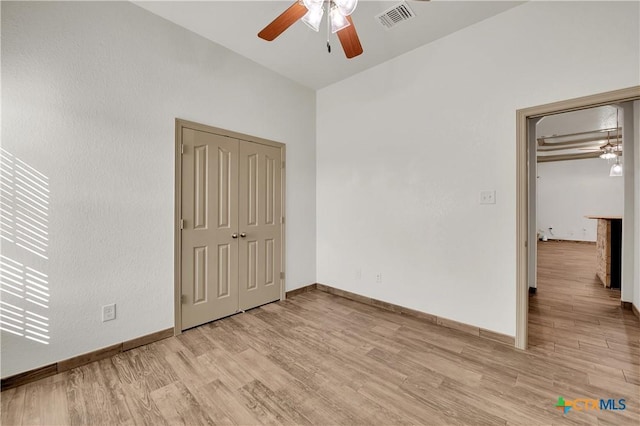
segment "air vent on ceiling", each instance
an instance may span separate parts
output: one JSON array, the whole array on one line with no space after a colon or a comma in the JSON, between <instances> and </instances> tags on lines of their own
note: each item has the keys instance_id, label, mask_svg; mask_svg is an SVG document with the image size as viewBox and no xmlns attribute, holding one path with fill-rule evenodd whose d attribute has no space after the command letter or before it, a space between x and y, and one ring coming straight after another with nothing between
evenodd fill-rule
<instances>
[{"instance_id":1,"label":"air vent on ceiling","mask_svg":"<svg viewBox=\"0 0 640 426\"><path fill-rule=\"evenodd\" d=\"M414 12L410 9L407 3L403 1L403 2L391 8L376 16L377 21L386 29L389 29L394 27L400 23L408 20L416 16Z\"/></svg>"}]
</instances>

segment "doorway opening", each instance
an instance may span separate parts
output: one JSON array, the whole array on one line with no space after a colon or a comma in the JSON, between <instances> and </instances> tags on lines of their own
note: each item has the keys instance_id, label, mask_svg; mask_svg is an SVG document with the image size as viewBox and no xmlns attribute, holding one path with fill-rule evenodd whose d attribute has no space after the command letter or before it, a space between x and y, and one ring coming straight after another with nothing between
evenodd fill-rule
<instances>
[{"instance_id":1,"label":"doorway opening","mask_svg":"<svg viewBox=\"0 0 640 426\"><path fill-rule=\"evenodd\" d=\"M623 234L622 301L632 302L634 289L637 285L639 272L634 253L640 253L639 243L636 234L640 226L638 222L637 192L640 188L634 175L638 147L637 132L634 128L634 101L640 100L640 86L523 109L517 111L517 213L516 222L517 226L516 271L517 298L516 313L516 348L526 349L528 344L528 325L529 291L531 277L535 277L535 250L537 239L537 223L533 220L536 216L535 203L532 199L531 182L535 186L536 170L533 150L536 146L535 133L535 123L542 117L608 105L616 105L627 106L622 121L627 133L627 151L624 156L625 182L624 215L628 219L623 221Z\"/></svg>"},{"instance_id":2,"label":"doorway opening","mask_svg":"<svg viewBox=\"0 0 640 426\"><path fill-rule=\"evenodd\" d=\"M536 235L530 234L531 268L529 272L529 302L528 339L530 349L549 351L589 350L608 347L607 341L618 337L622 322L626 319L633 321L633 314L621 308L620 303L622 230L621 226L624 207L624 179L610 172L624 154L619 116L623 114L622 107L609 105L530 119L531 126L535 123L535 137L530 151L531 185L530 225L536 227Z\"/></svg>"}]
</instances>

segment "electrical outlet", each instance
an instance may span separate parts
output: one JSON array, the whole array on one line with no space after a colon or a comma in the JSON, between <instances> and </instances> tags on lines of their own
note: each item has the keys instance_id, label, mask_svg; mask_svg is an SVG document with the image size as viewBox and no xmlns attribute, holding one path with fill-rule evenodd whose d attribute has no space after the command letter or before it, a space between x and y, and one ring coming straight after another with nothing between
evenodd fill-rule
<instances>
[{"instance_id":1,"label":"electrical outlet","mask_svg":"<svg viewBox=\"0 0 640 426\"><path fill-rule=\"evenodd\" d=\"M480 204L495 204L496 202L496 191L481 191L480 194Z\"/></svg>"},{"instance_id":2,"label":"electrical outlet","mask_svg":"<svg viewBox=\"0 0 640 426\"><path fill-rule=\"evenodd\" d=\"M382 273L378 273L377 275L376 273L376 283L382 283Z\"/></svg>"},{"instance_id":3,"label":"electrical outlet","mask_svg":"<svg viewBox=\"0 0 640 426\"><path fill-rule=\"evenodd\" d=\"M110 304L108 305L104 305L102 308L102 321L104 322L114 320L116 319L116 305L114 304Z\"/></svg>"}]
</instances>

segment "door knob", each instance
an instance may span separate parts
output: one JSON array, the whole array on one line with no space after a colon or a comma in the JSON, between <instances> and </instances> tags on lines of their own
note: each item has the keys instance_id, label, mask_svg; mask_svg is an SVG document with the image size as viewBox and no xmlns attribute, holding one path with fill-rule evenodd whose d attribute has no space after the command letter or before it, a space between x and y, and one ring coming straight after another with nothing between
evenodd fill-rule
<instances>
[{"instance_id":1,"label":"door knob","mask_svg":"<svg viewBox=\"0 0 640 426\"><path fill-rule=\"evenodd\" d=\"M243 232L241 234L240 232L240 237L245 238L247 234Z\"/></svg>"},{"instance_id":2,"label":"door knob","mask_svg":"<svg viewBox=\"0 0 640 426\"><path fill-rule=\"evenodd\" d=\"M232 236L233 239L237 239L238 238L238 234L237 233L233 233Z\"/></svg>"}]
</instances>

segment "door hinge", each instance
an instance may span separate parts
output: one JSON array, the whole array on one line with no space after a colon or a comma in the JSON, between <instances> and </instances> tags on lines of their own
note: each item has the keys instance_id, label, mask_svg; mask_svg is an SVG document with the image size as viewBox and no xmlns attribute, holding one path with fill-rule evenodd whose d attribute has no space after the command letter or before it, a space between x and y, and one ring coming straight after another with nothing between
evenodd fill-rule
<instances>
[{"instance_id":1,"label":"door hinge","mask_svg":"<svg viewBox=\"0 0 640 426\"><path fill-rule=\"evenodd\" d=\"M283 159L281 167L283 170L285 167L285 162Z\"/></svg>"},{"instance_id":2,"label":"door hinge","mask_svg":"<svg viewBox=\"0 0 640 426\"><path fill-rule=\"evenodd\" d=\"M283 279L285 279L285 272L281 272L280 274L280 278Z\"/></svg>"},{"instance_id":3,"label":"door hinge","mask_svg":"<svg viewBox=\"0 0 640 426\"><path fill-rule=\"evenodd\" d=\"M181 154L184 154L184 144L181 144Z\"/></svg>"},{"instance_id":4,"label":"door hinge","mask_svg":"<svg viewBox=\"0 0 640 426\"><path fill-rule=\"evenodd\" d=\"M283 224L285 223L285 218L283 217L281 217L281 222L280 220L281 224Z\"/></svg>"},{"instance_id":5,"label":"door hinge","mask_svg":"<svg viewBox=\"0 0 640 426\"><path fill-rule=\"evenodd\" d=\"M184 229L184 221L185 223L184 219L180 219L180 228L181 230Z\"/></svg>"},{"instance_id":6,"label":"door hinge","mask_svg":"<svg viewBox=\"0 0 640 426\"><path fill-rule=\"evenodd\" d=\"M180 300L182 304L185 304L187 299L187 296L185 295L181 295L181 296Z\"/></svg>"}]
</instances>

